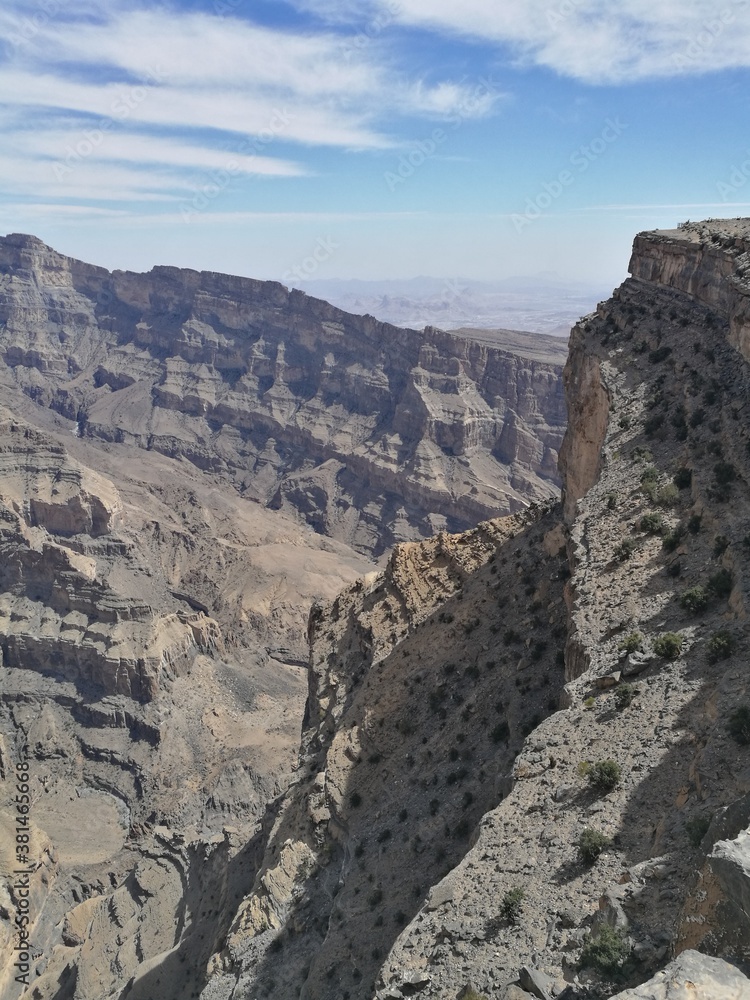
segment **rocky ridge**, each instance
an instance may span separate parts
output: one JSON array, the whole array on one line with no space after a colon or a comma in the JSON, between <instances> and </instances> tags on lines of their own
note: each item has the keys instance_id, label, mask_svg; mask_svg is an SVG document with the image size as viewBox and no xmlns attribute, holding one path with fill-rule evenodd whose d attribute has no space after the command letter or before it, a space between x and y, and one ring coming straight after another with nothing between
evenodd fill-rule
<instances>
[{"instance_id":1,"label":"rocky ridge","mask_svg":"<svg viewBox=\"0 0 750 1000\"><path fill-rule=\"evenodd\" d=\"M81 435L123 442L188 460L223 477L244 495L272 508L290 511L319 531L377 557L397 542L430 536L439 530L463 530L490 516L514 511L555 494L557 451L564 431L565 413L560 375L566 347L552 345L558 361L543 362L432 328L418 333L350 314L276 283L160 266L145 274L105 270L62 256L33 237L12 234L0 240L0 376L39 403L77 421Z\"/></svg>"},{"instance_id":2,"label":"rocky ridge","mask_svg":"<svg viewBox=\"0 0 750 1000\"><path fill-rule=\"evenodd\" d=\"M750 716L746 675L750 454L747 416L750 370L742 354L743 249L750 223L721 221L637 238L629 281L574 329L565 377L571 419L561 457L565 503L525 525L497 522L408 558L397 548L392 566L312 614L309 714L303 737L299 777L284 798L252 888L213 967L203 1000L264 996L321 998L478 997L609 997L631 984L622 997L693 997L708 1000L750 996L750 929L747 834L750 769L743 719ZM481 533L494 533L494 547L447 593L437 580L441 546L476 545ZM430 594L422 615L402 595ZM411 567L396 585L395 568Z\"/></svg>"}]
</instances>

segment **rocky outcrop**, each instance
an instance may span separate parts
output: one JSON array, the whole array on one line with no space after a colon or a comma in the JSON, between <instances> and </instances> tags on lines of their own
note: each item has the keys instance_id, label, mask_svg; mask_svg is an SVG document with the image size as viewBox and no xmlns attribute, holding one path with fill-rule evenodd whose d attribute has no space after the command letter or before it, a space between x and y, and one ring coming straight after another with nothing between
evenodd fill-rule
<instances>
[{"instance_id":1,"label":"rocky outcrop","mask_svg":"<svg viewBox=\"0 0 750 1000\"><path fill-rule=\"evenodd\" d=\"M750 772L739 710L746 704L746 537L750 514L746 415L750 369L737 351L721 295L696 294L701 283L652 269L659 246L671 247L670 233L637 240L632 279L574 329L566 378L571 420L562 455L565 507L495 543L496 551L450 597L437 570L440 541L397 549L384 575L364 581L311 618L310 696L298 782L285 796L255 881L215 962L203 1000L228 1000L256 994L326 998L460 997L609 996L657 997L747 995L749 980L729 963L747 963L743 828L737 828ZM458 650L450 634L458 625L463 633ZM734 279L720 268L715 286ZM487 708L502 705L496 726ZM486 586L499 587L494 607Z\"/></svg>"},{"instance_id":2,"label":"rocky outcrop","mask_svg":"<svg viewBox=\"0 0 750 1000\"><path fill-rule=\"evenodd\" d=\"M0 354L7 378L35 400L76 421L80 434L110 441L124 441L174 457L183 457L229 481L246 496L304 518L315 529L377 556L399 541L428 537L440 529L463 530L490 516L514 511L555 494L557 453L564 429L565 411L560 375L564 345L555 364L430 328L418 333L347 313L276 283L159 266L147 274L105 271L59 255L33 237L13 235L0 240Z\"/></svg>"},{"instance_id":3,"label":"rocky outcrop","mask_svg":"<svg viewBox=\"0 0 750 1000\"><path fill-rule=\"evenodd\" d=\"M652 979L637 988L619 993L611 1000L747 1000L750 996L750 981L736 968L721 960L693 951L685 951Z\"/></svg>"},{"instance_id":4,"label":"rocky outcrop","mask_svg":"<svg viewBox=\"0 0 750 1000\"><path fill-rule=\"evenodd\" d=\"M682 292L725 317L729 324L729 340L746 359L750 361L750 227L746 218L682 224L677 230L645 233L636 238L630 269L634 279Z\"/></svg>"}]
</instances>

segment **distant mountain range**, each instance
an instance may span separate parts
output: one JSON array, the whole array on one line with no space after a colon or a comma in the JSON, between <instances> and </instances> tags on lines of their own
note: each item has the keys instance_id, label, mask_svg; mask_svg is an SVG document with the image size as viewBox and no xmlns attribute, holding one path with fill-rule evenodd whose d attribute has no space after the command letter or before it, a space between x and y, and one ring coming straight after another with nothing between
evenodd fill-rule
<instances>
[{"instance_id":1,"label":"distant mountain range","mask_svg":"<svg viewBox=\"0 0 750 1000\"><path fill-rule=\"evenodd\" d=\"M461 328L500 328L531 331L567 337L571 327L580 317L592 311L609 293L609 287L570 282L553 273L545 272L535 276L517 276L494 282L426 277L418 277L408 280L378 281L327 279L300 282L299 287L309 294L326 300L347 311L370 314L380 320L404 327L421 328L428 325L450 330Z\"/></svg>"}]
</instances>

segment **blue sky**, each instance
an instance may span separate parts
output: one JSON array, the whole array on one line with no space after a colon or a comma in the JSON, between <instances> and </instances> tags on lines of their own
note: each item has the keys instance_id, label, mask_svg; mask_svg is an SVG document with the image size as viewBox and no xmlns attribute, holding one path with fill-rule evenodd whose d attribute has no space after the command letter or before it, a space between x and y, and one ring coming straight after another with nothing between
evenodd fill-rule
<instances>
[{"instance_id":1,"label":"blue sky","mask_svg":"<svg viewBox=\"0 0 750 1000\"><path fill-rule=\"evenodd\" d=\"M0 232L32 232L65 253L108 266L144 270L160 262L296 282L296 278L406 278L418 275L489 280L545 271L607 287L623 278L634 233L692 218L750 215L750 87L750 0L493 0L193 0L155 5L116 0L4 0L0 23Z\"/></svg>"}]
</instances>

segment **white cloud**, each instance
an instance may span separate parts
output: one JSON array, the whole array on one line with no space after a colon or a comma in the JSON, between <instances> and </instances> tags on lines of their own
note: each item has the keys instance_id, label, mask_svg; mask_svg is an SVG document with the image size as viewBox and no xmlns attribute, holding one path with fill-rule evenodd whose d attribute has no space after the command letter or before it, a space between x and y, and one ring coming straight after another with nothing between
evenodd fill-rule
<instances>
[{"instance_id":1,"label":"white cloud","mask_svg":"<svg viewBox=\"0 0 750 1000\"><path fill-rule=\"evenodd\" d=\"M393 13L396 22L505 45L519 61L546 67L584 82L618 84L645 78L677 76L750 66L750 3L746 0L660 0L523 0L431 0L398 0ZM292 0L300 7L340 21L356 16L363 21L374 17L382 5L371 0Z\"/></svg>"},{"instance_id":2,"label":"white cloud","mask_svg":"<svg viewBox=\"0 0 750 1000\"><path fill-rule=\"evenodd\" d=\"M163 7L143 8L115 0L104 9L92 0L52 0L32 13L20 0L6 0L0 15L0 44L5 43L7 59L0 67L0 122L5 138L0 160L0 179L7 194L56 198L125 201L173 200L205 186L207 172L229 170L233 176L300 177L312 172L296 157L281 155L279 146L328 147L360 151L390 149L400 144L378 124L399 116L441 117L456 113L479 118L490 114L499 94L482 92L462 81L444 81L432 86L400 73L370 50L347 51L348 38L334 31L298 33L262 27L237 18L181 12Z\"/></svg>"}]
</instances>

